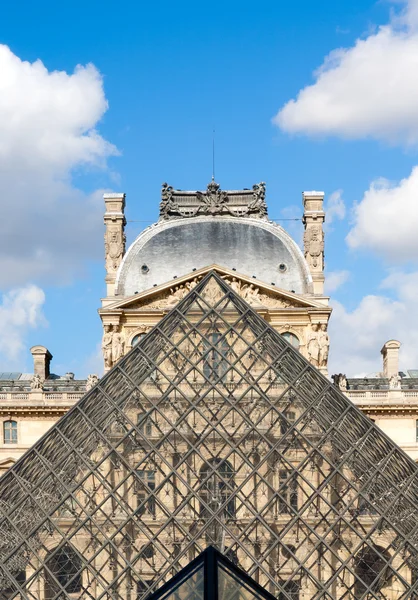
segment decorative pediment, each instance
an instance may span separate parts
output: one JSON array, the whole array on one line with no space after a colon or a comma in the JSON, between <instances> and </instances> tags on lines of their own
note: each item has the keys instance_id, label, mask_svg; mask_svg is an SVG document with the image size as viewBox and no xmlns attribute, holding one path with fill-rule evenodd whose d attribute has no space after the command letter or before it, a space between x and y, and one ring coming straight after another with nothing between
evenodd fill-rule
<instances>
[{"instance_id":1,"label":"decorative pediment","mask_svg":"<svg viewBox=\"0 0 418 600\"><path fill-rule=\"evenodd\" d=\"M324 305L313 299L300 296L290 292L238 273L230 269L216 265L212 265L199 270L137 295L128 297L113 303L99 312L106 312L110 310L135 309L170 310L191 291L210 270L216 271L231 288L235 292L255 308L260 309L264 308L271 309L319 308L323 309Z\"/></svg>"}]
</instances>

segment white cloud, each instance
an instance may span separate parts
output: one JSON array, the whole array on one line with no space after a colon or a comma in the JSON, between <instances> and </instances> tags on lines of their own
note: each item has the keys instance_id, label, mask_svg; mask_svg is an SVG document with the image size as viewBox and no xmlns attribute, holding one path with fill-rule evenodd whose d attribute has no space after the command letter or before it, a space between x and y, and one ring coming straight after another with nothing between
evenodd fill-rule
<instances>
[{"instance_id":1,"label":"white cloud","mask_svg":"<svg viewBox=\"0 0 418 600\"><path fill-rule=\"evenodd\" d=\"M345 270L335 271L326 273L325 278L325 293L330 294L336 291L340 287L348 280L350 275L349 271Z\"/></svg>"},{"instance_id":2,"label":"white cloud","mask_svg":"<svg viewBox=\"0 0 418 600\"><path fill-rule=\"evenodd\" d=\"M25 342L27 333L31 329L46 325L46 321L42 311L45 298L43 290L33 284L29 284L24 287L14 289L3 295L0 307L0 360L4 365L0 370L10 370L18 366L21 358L21 354L26 348Z\"/></svg>"},{"instance_id":3,"label":"white cloud","mask_svg":"<svg viewBox=\"0 0 418 600\"><path fill-rule=\"evenodd\" d=\"M333 301L333 311L329 327L331 340L329 369L330 373L343 372L350 376L363 375L382 371L382 358L379 351L388 339L398 339L402 344L400 358L400 368L404 370L418 368L418 314L416 310L416 299L418 295L418 273L393 272L381 283L381 288L392 292L394 298L384 294L365 296L354 310L349 311L339 302Z\"/></svg>"},{"instance_id":4,"label":"white cloud","mask_svg":"<svg viewBox=\"0 0 418 600\"><path fill-rule=\"evenodd\" d=\"M418 1L410 0L401 16L393 17L390 23L363 39L357 39L353 47L336 49L329 54L315 74L315 83L302 89L295 100L290 100L276 115L274 122L286 132L313 135L332 135L355 139L369 137L394 143L416 144L418 140L418 79L415 75L418 69Z\"/></svg>"},{"instance_id":5,"label":"white cloud","mask_svg":"<svg viewBox=\"0 0 418 600\"><path fill-rule=\"evenodd\" d=\"M327 201L325 209L326 215L326 223L330 224L336 219L340 220L344 219L346 213L346 209L344 201L342 197L343 190L339 189L330 194Z\"/></svg>"},{"instance_id":6,"label":"white cloud","mask_svg":"<svg viewBox=\"0 0 418 600\"><path fill-rule=\"evenodd\" d=\"M418 166L412 170L410 175L395 185L384 179L374 181L364 195L361 201L354 209L354 224L346 239L349 246L353 248L367 248L392 260L404 260L418 259L418 213L417 209L418 187Z\"/></svg>"},{"instance_id":7,"label":"white cloud","mask_svg":"<svg viewBox=\"0 0 418 600\"><path fill-rule=\"evenodd\" d=\"M73 171L81 167L102 168L109 156L118 151L94 129L108 107L101 76L93 65L78 66L72 74L57 71L51 72L39 61L32 63L22 61L6 46L0 44L0 186L2 191L0 207L7 218L0 219L0 261L2 265L2 287L21 285L29 280L49 280L54 282L68 280L81 268L86 259L99 257L101 253L102 207L97 194L87 195L73 186L71 179Z\"/></svg>"}]
</instances>

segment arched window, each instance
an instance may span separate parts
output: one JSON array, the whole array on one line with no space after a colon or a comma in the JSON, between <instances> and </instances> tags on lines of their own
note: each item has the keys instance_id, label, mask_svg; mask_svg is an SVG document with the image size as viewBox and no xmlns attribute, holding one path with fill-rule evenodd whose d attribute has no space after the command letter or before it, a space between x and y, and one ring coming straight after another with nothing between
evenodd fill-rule
<instances>
[{"instance_id":1,"label":"arched window","mask_svg":"<svg viewBox=\"0 0 418 600\"><path fill-rule=\"evenodd\" d=\"M132 347L136 346L139 342L146 334L144 333L140 333L136 335L132 338L131 345Z\"/></svg>"},{"instance_id":2,"label":"arched window","mask_svg":"<svg viewBox=\"0 0 418 600\"><path fill-rule=\"evenodd\" d=\"M152 435L152 423L149 417L146 416L146 412L139 412L137 418L137 425L139 430L143 435L150 436Z\"/></svg>"},{"instance_id":3,"label":"arched window","mask_svg":"<svg viewBox=\"0 0 418 600\"><path fill-rule=\"evenodd\" d=\"M65 545L50 552L45 563L45 596L46 600L52 599L61 594L63 588L66 594L79 594L82 590L82 562L77 552L68 544Z\"/></svg>"},{"instance_id":4,"label":"arched window","mask_svg":"<svg viewBox=\"0 0 418 600\"><path fill-rule=\"evenodd\" d=\"M153 583L152 579L142 579L137 582L137 600L144 600L147 595L148 597L150 588L151 587Z\"/></svg>"},{"instance_id":5,"label":"arched window","mask_svg":"<svg viewBox=\"0 0 418 600\"><path fill-rule=\"evenodd\" d=\"M151 515L155 518L156 508L155 497L153 493L155 489L155 470L136 470L136 489L138 513Z\"/></svg>"},{"instance_id":6,"label":"arched window","mask_svg":"<svg viewBox=\"0 0 418 600\"><path fill-rule=\"evenodd\" d=\"M203 368L203 372L207 380L212 381L217 380L225 374L228 368L228 362L226 359L229 349L228 343L221 333L213 333L208 336L210 338L204 341L204 351L206 354Z\"/></svg>"},{"instance_id":7,"label":"arched window","mask_svg":"<svg viewBox=\"0 0 418 600\"><path fill-rule=\"evenodd\" d=\"M12 420L3 422L3 438L5 444L16 444L18 441L18 437L17 422Z\"/></svg>"},{"instance_id":8,"label":"arched window","mask_svg":"<svg viewBox=\"0 0 418 600\"><path fill-rule=\"evenodd\" d=\"M278 598L280 600L298 600L299 598L300 586L299 582L295 581L289 581L287 582L283 581L279 581L279 583L286 593L280 591Z\"/></svg>"},{"instance_id":9,"label":"arched window","mask_svg":"<svg viewBox=\"0 0 418 600\"><path fill-rule=\"evenodd\" d=\"M21 596L15 594L18 590L17 586L13 584L6 588L0 586L0 596L1 600L7 600L10 598L20 598ZM20 587L24 587L26 579L26 575L25 571L21 571L15 575L14 575L17 583Z\"/></svg>"},{"instance_id":10,"label":"arched window","mask_svg":"<svg viewBox=\"0 0 418 600\"><path fill-rule=\"evenodd\" d=\"M289 342L294 348L299 349L300 343L299 338L294 334L290 332L285 332L281 334L283 338L285 338L287 342Z\"/></svg>"},{"instance_id":11,"label":"arched window","mask_svg":"<svg viewBox=\"0 0 418 600\"><path fill-rule=\"evenodd\" d=\"M202 499L200 506L200 517L205 518L210 517L211 513L217 512L220 507L226 503L224 510L224 517L230 518L235 516L235 499L231 497L233 492L234 482L234 472L232 467L228 461L219 458L215 458L208 461L200 470L200 479L202 486L200 489L200 495Z\"/></svg>"},{"instance_id":12,"label":"arched window","mask_svg":"<svg viewBox=\"0 0 418 600\"><path fill-rule=\"evenodd\" d=\"M387 584L387 576L389 572L387 568L387 563L389 560L384 549L377 546L375 547L364 546L357 555L355 562L355 573L354 594L355 598L361 598L367 592L372 592L376 593L380 591L383 586Z\"/></svg>"},{"instance_id":13,"label":"arched window","mask_svg":"<svg viewBox=\"0 0 418 600\"><path fill-rule=\"evenodd\" d=\"M282 468L279 472L279 487L278 494L279 492L278 505L278 512L282 514L289 514L298 509L298 498L297 481L295 475L291 475L289 479L290 472Z\"/></svg>"}]
</instances>

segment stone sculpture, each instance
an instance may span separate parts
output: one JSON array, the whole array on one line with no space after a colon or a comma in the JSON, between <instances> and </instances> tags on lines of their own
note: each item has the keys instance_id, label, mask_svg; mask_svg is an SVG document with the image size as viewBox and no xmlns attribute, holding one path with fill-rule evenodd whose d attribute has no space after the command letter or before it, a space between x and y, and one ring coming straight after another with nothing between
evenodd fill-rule
<instances>
[{"instance_id":1,"label":"stone sculpture","mask_svg":"<svg viewBox=\"0 0 418 600\"><path fill-rule=\"evenodd\" d=\"M102 340L102 347L104 362L105 369L111 368L113 363L112 356L112 346L113 336L110 325L104 325L104 334Z\"/></svg>"},{"instance_id":2,"label":"stone sculpture","mask_svg":"<svg viewBox=\"0 0 418 600\"><path fill-rule=\"evenodd\" d=\"M87 378L86 385L86 391L88 391L94 387L98 382L99 377L95 374L89 374Z\"/></svg>"}]
</instances>

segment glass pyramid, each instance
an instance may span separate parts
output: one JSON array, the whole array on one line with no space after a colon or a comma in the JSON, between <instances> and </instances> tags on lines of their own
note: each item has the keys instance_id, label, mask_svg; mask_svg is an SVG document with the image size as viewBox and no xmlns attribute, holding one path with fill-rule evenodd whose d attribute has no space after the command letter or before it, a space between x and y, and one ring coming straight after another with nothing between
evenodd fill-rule
<instances>
[{"instance_id":1,"label":"glass pyramid","mask_svg":"<svg viewBox=\"0 0 418 600\"><path fill-rule=\"evenodd\" d=\"M160 587L210 545L215 547L270 593L282 600L330 598L396 600L418 596L418 467L360 411L242 300L214 271L206 276L169 314L0 479L0 599L52 600L60 598L140 600Z\"/></svg>"},{"instance_id":2,"label":"glass pyramid","mask_svg":"<svg viewBox=\"0 0 418 600\"><path fill-rule=\"evenodd\" d=\"M147 598L147 600L275 600L275 598L212 546L209 547L156 592Z\"/></svg>"}]
</instances>

